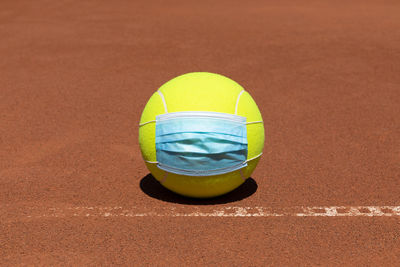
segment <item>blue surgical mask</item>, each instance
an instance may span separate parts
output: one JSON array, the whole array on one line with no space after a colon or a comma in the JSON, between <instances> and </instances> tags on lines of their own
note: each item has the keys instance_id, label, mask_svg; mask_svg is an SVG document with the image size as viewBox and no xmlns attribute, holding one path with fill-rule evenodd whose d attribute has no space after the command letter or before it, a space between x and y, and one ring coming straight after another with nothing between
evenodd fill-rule
<instances>
[{"instance_id":1,"label":"blue surgical mask","mask_svg":"<svg viewBox=\"0 0 400 267\"><path fill-rule=\"evenodd\" d=\"M208 176L222 174L234 171L247 166L247 154L248 150L246 123L246 118L241 116L215 112L191 111L189 112L176 112L163 114L156 117L156 155L158 168L168 172L182 175L197 176Z\"/></svg>"}]
</instances>

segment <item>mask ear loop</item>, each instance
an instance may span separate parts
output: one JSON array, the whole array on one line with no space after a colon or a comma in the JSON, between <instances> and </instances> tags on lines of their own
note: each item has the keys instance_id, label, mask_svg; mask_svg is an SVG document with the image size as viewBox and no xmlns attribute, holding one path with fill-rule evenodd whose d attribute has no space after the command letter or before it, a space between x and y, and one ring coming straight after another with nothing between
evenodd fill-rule
<instances>
[{"instance_id":1,"label":"mask ear loop","mask_svg":"<svg viewBox=\"0 0 400 267\"><path fill-rule=\"evenodd\" d=\"M159 162L157 161L151 161L143 160L146 162L152 164L156 164Z\"/></svg>"},{"instance_id":2,"label":"mask ear loop","mask_svg":"<svg viewBox=\"0 0 400 267\"><path fill-rule=\"evenodd\" d=\"M248 178L245 178L243 172L243 168L242 168L240 169L239 170L240 174L243 181L244 181Z\"/></svg>"},{"instance_id":3,"label":"mask ear loop","mask_svg":"<svg viewBox=\"0 0 400 267\"><path fill-rule=\"evenodd\" d=\"M248 163L248 162L257 158L261 156L263 153L261 153L256 156L246 160L245 162Z\"/></svg>"},{"instance_id":4,"label":"mask ear loop","mask_svg":"<svg viewBox=\"0 0 400 267\"><path fill-rule=\"evenodd\" d=\"M156 120L152 120L150 121L149 121L139 124L139 128L140 127L147 124L151 123L156 122Z\"/></svg>"},{"instance_id":5,"label":"mask ear loop","mask_svg":"<svg viewBox=\"0 0 400 267\"><path fill-rule=\"evenodd\" d=\"M255 121L251 122L246 122L246 125L259 123L263 123L263 121Z\"/></svg>"},{"instance_id":6,"label":"mask ear loop","mask_svg":"<svg viewBox=\"0 0 400 267\"><path fill-rule=\"evenodd\" d=\"M169 113L168 112L166 101L164 96L161 91L158 90L157 92L161 99L162 100L165 111L165 113ZM139 128L140 127L149 123L157 122L155 121L157 120L152 120L150 121L149 121L139 124Z\"/></svg>"},{"instance_id":7,"label":"mask ear loop","mask_svg":"<svg viewBox=\"0 0 400 267\"><path fill-rule=\"evenodd\" d=\"M162 184L164 184L167 179L168 173L167 171L164 171L164 174L163 179L159 182Z\"/></svg>"},{"instance_id":8,"label":"mask ear loop","mask_svg":"<svg viewBox=\"0 0 400 267\"><path fill-rule=\"evenodd\" d=\"M245 161L245 163L249 163L248 162L257 158L261 156L263 153L261 153L256 156ZM243 168L239 169L240 174L242 179L245 181L247 178L244 177Z\"/></svg>"},{"instance_id":9,"label":"mask ear loop","mask_svg":"<svg viewBox=\"0 0 400 267\"><path fill-rule=\"evenodd\" d=\"M235 107L235 115L237 115L239 104L240 99L242 95L245 91L246 90L242 90L238 95ZM251 122L246 122L246 125L258 123L263 123L263 121L255 121Z\"/></svg>"}]
</instances>

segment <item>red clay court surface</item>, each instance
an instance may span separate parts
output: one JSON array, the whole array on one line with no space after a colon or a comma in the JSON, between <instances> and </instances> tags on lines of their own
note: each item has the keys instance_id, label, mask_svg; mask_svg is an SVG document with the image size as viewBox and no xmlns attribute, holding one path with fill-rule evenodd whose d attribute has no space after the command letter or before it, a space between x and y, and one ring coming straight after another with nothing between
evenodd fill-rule
<instances>
[{"instance_id":1,"label":"red clay court surface","mask_svg":"<svg viewBox=\"0 0 400 267\"><path fill-rule=\"evenodd\" d=\"M87 265L230 266L400 266L400 1L204 1L19 1L3 0L0 5L0 257L2 266L31 265ZM162 188L148 172L141 157L138 142L138 125L141 112L147 100L158 87L173 77L192 71L207 71L223 74L237 81L249 91L259 105L265 123L266 139L264 154L252 178L233 193L211 200L192 200L177 196Z\"/></svg>"}]
</instances>

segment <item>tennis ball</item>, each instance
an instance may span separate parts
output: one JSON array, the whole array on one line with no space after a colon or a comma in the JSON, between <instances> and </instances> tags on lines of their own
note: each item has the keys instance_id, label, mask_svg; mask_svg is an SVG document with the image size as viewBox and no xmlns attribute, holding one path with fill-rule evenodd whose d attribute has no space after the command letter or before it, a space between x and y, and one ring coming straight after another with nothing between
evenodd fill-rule
<instances>
[{"instance_id":1,"label":"tennis ball","mask_svg":"<svg viewBox=\"0 0 400 267\"><path fill-rule=\"evenodd\" d=\"M139 134L139 142L143 158L147 167L151 173L163 186L176 193L186 196L200 198L206 198L218 196L229 192L241 185L253 172L260 158L259 156L262 152L264 143L264 128L262 123L247 124L248 154L248 166L239 170L224 174L212 176L203 176L199 177L180 175L166 172L158 168L156 163L155 130L156 125L154 121L158 115L168 112L195 111L207 111L234 114L248 118L246 122L262 121L262 116L253 98L236 82L222 75L205 72L194 72L179 76L162 85L151 97L144 108L140 121Z\"/></svg>"}]
</instances>

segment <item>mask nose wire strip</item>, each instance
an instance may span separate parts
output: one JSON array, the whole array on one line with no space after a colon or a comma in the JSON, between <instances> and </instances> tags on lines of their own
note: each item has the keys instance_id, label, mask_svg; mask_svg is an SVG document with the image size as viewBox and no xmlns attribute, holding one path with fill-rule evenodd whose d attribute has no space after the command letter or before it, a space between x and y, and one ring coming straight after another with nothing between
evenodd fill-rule
<instances>
[{"instance_id":1,"label":"mask nose wire strip","mask_svg":"<svg viewBox=\"0 0 400 267\"><path fill-rule=\"evenodd\" d=\"M153 120L149 121L139 124L139 127L147 124L150 123L156 122L156 120ZM263 121L255 121L251 122L246 122L246 125L259 123L263 123Z\"/></svg>"},{"instance_id":2,"label":"mask nose wire strip","mask_svg":"<svg viewBox=\"0 0 400 267\"><path fill-rule=\"evenodd\" d=\"M167 105L165 100L164 96L161 91L158 90L157 92L161 98L165 109L165 112L168 113Z\"/></svg>"},{"instance_id":3,"label":"mask nose wire strip","mask_svg":"<svg viewBox=\"0 0 400 267\"><path fill-rule=\"evenodd\" d=\"M260 153L260 154L256 156L245 161L245 163L246 163L259 157L264 153ZM156 161L149 161L145 160L145 162L155 164L159 163Z\"/></svg>"},{"instance_id":4,"label":"mask nose wire strip","mask_svg":"<svg viewBox=\"0 0 400 267\"><path fill-rule=\"evenodd\" d=\"M237 115L239 101L242 94L243 94L244 90L242 90L239 94L237 98L237 99L235 107L235 115Z\"/></svg>"},{"instance_id":5,"label":"mask nose wire strip","mask_svg":"<svg viewBox=\"0 0 400 267\"><path fill-rule=\"evenodd\" d=\"M149 121L139 124L139 127L147 124L150 123L156 122L156 120L153 120ZM254 121L252 122L246 122L247 125L251 124L262 123L264 122L262 121Z\"/></svg>"}]
</instances>

